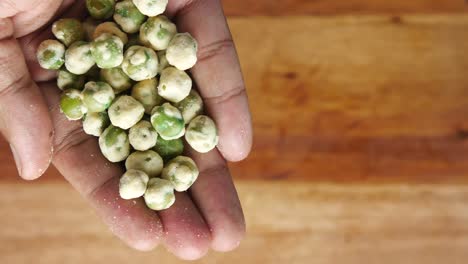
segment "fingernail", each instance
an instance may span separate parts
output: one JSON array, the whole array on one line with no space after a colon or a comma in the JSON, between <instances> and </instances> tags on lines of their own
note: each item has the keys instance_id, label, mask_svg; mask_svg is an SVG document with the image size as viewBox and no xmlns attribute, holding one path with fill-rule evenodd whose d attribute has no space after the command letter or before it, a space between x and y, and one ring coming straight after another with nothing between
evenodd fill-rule
<instances>
[{"instance_id":1,"label":"fingernail","mask_svg":"<svg viewBox=\"0 0 468 264\"><path fill-rule=\"evenodd\" d=\"M19 175L20 176L22 176L22 169L20 157L18 155L13 145L10 144L10 147L14 158Z\"/></svg>"}]
</instances>

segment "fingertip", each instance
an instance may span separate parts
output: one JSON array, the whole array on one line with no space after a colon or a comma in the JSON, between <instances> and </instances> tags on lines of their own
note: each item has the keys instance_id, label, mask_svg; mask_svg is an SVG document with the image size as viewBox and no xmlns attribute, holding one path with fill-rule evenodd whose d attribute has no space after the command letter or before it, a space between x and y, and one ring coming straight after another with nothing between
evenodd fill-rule
<instances>
[{"instance_id":1,"label":"fingertip","mask_svg":"<svg viewBox=\"0 0 468 264\"><path fill-rule=\"evenodd\" d=\"M176 249L166 246L167 250L179 258L183 260L190 260L188 261L198 260L205 256L208 252L210 247L210 243L205 243L196 245L185 244L181 244L181 247L176 248Z\"/></svg>"},{"instance_id":2,"label":"fingertip","mask_svg":"<svg viewBox=\"0 0 468 264\"><path fill-rule=\"evenodd\" d=\"M225 221L225 226L213 231L212 236L212 242L211 246L213 250L221 252L227 252L231 251L235 249L239 246L241 241L245 238L246 231L245 224L235 223L226 223Z\"/></svg>"}]
</instances>

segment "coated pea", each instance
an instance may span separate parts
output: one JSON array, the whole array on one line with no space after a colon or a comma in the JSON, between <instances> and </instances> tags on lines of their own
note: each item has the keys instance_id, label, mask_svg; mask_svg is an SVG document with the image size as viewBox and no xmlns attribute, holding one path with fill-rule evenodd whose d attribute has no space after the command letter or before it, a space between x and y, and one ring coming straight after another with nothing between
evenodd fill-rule
<instances>
[{"instance_id":1,"label":"coated pea","mask_svg":"<svg viewBox=\"0 0 468 264\"><path fill-rule=\"evenodd\" d=\"M163 161L160 155L154 151L150 150L145 151L137 151L131 154L126 160L125 165L127 170L132 169L136 169L144 172L151 178L156 177L160 175L163 169Z\"/></svg>"},{"instance_id":2,"label":"coated pea","mask_svg":"<svg viewBox=\"0 0 468 264\"><path fill-rule=\"evenodd\" d=\"M163 13L166 9L168 2L168 0L133 0L133 2L140 11L142 13L150 17L156 16Z\"/></svg>"},{"instance_id":3,"label":"coated pea","mask_svg":"<svg viewBox=\"0 0 468 264\"><path fill-rule=\"evenodd\" d=\"M85 78L83 75L76 75L72 73L71 73L65 69L61 69L58 73L57 81L57 85L61 90L74 89L78 90L82 90L84 86Z\"/></svg>"},{"instance_id":4,"label":"coated pea","mask_svg":"<svg viewBox=\"0 0 468 264\"><path fill-rule=\"evenodd\" d=\"M93 35L93 40L96 39L103 34L107 33L115 36L121 39L121 41L125 44L127 44L128 40L128 38L127 34L122 31L115 22L105 22L100 24L95 28Z\"/></svg>"},{"instance_id":5,"label":"coated pea","mask_svg":"<svg viewBox=\"0 0 468 264\"><path fill-rule=\"evenodd\" d=\"M83 95L83 101L89 112L101 112L106 110L111 104L115 97L114 91L110 85L104 82L89 82L85 84L85 88L82 93Z\"/></svg>"},{"instance_id":6,"label":"coated pea","mask_svg":"<svg viewBox=\"0 0 468 264\"><path fill-rule=\"evenodd\" d=\"M37 52L37 58L40 65L43 69L57 70L64 64L65 46L57 40L44 40L39 46Z\"/></svg>"},{"instance_id":7,"label":"coated pea","mask_svg":"<svg viewBox=\"0 0 468 264\"><path fill-rule=\"evenodd\" d=\"M70 120L78 120L82 118L87 111L87 110L83 103L81 94L80 90L70 89L63 92L60 99L60 108L62 113Z\"/></svg>"},{"instance_id":8,"label":"coated pea","mask_svg":"<svg viewBox=\"0 0 468 264\"><path fill-rule=\"evenodd\" d=\"M125 53L124 59L122 65L123 70L132 80L136 81L140 81L153 78L157 75L158 67L158 58L156 53L151 49L141 46L131 46Z\"/></svg>"},{"instance_id":9,"label":"coated pea","mask_svg":"<svg viewBox=\"0 0 468 264\"><path fill-rule=\"evenodd\" d=\"M79 41L74 43L69 47L65 53L65 65L67 70L73 74L80 75L84 74L92 68L96 64L91 53L91 44L83 41Z\"/></svg>"},{"instance_id":10,"label":"coated pea","mask_svg":"<svg viewBox=\"0 0 468 264\"><path fill-rule=\"evenodd\" d=\"M106 128L99 138L99 145L102 153L109 161L114 162L119 162L125 160L129 156L130 152L130 146L127 134L123 129L111 125L107 128Z\"/></svg>"},{"instance_id":11,"label":"coated pea","mask_svg":"<svg viewBox=\"0 0 468 264\"><path fill-rule=\"evenodd\" d=\"M144 195L146 190L149 179L148 175L141 171L132 169L127 171L126 171L120 179L119 184L119 193L122 198L128 200L138 198Z\"/></svg>"},{"instance_id":12,"label":"coated pea","mask_svg":"<svg viewBox=\"0 0 468 264\"><path fill-rule=\"evenodd\" d=\"M198 45L196 40L188 33L179 33L174 36L169 45L166 51L166 57L169 63L170 64L183 71L192 68L196 64L197 60L197 55Z\"/></svg>"},{"instance_id":13,"label":"coated pea","mask_svg":"<svg viewBox=\"0 0 468 264\"><path fill-rule=\"evenodd\" d=\"M155 17L151 17L141 26L140 31L140 39L142 43L149 44L153 49L158 50L164 50L168 48L169 43L177 32L176 25L170 21L165 15L160 15Z\"/></svg>"},{"instance_id":14,"label":"coated pea","mask_svg":"<svg viewBox=\"0 0 468 264\"><path fill-rule=\"evenodd\" d=\"M182 154L184 150L184 144L182 140L182 138L171 140L166 140L160 137L159 137L154 148L155 151L166 161L170 160Z\"/></svg>"},{"instance_id":15,"label":"coated pea","mask_svg":"<svg viewBox=\"0 0 468 264\"><path fill-rule=\"evenodd\" d=\"M186 140L192 148L198 152L202 153L206 153L210 151L215 148L218 143L219 138L216 126L213 120L207 116L201 115L192 120L188 125L185 137Z\"/></svg>"},{"instance_id":16,"label":"coated pea","mask_svg":"<svg viewBox=\"0 0 468 264\"><path fill-rule=\"evenodd\" d=\"M153 126L158 133L163 139L168 140L176 139L181 137L184 135L185 131L184 121L182 115L178 109L168 103L164 103L162 106L157 106L153 109L151 117L151 122Z\"/></svg>"},{"instance_id":17,"label":"coated pea","mask_svg":"<svg viewBox=\"0 0 468 264\"><path fill-rule=\"evenodd\" d=\"M158 135L154 128L152 126L150 122L144 120L140 120L137 124L130 128L129 133L129 140L134 149L141 151L147 150L155 146L157 141Z\"/></svg>"},{"instance_id":18,"label":"coated pea","mask_svg":"<svg viewBox=\"0 0 468 264\"><path fill-rule=\"evenodd\" d=\"M98 67L107 69L117 67L122 63L123 59L123 49L124 45L120 38L110 34L104 33L99 36L92 44L91 49L92 55Z\"/></svg>"},{"instance_id":19,"label":"coated pea","mask_svg":"<svg viewBox=\"0 0 468 264\"><path fill-rule=\"evenodd\" d=\"M85 39L85 34L84 30L80 21L76 19L67 18L61 19L53 23L52 27L52 31L55 37L68 47L73 43L77 41L81 41Z\"/></svg>"},{"instance_id":20,"label":"coated pea","mask_svg":"<svg viewBox=\"0 0 468 264\"><path fill-rule=\"evenodd\" d=\"M164 210L170 207L174 204L175 200L174 189L172 184L170 181L158 178L153 178L149 180L146 191L144 195L144 199L146 204L150 209L155 210Z\"/></svg>"},{"instance_id":21,"label":"coated pea","mask_svg":"<svg viewBox=\"0 0 468 264\"><path fill-rule=\"evenodd\" d=\"M181 192L188 190L196 180L198 178L199 172L198 168L195 163L191 158L183 156L178 156L170 161L164 168L162 172L162 178L170 181L173 185L175 190Z\"/></svg>"},{"instance_id":22,"label":"coated pea","mask_svg":"<svg viewBox=\"0 0 468 264\"><path fill-rule=\"evenodd\" d=\"M192 89L187 97L178 103L174 104L174 106L180 110L184 119L186 125L187 124L188 124L192 119L201 114L202 114L203 110L203 101L201 97L198 92L193 89Z\"/></svg>"},{"instance_id":23,"label":"coated pea","mask_svg":"<svg viewBox=\"0 0 468 264\"><path fill-rule=\"evenodd\" d=\"M144 80L135 84L132 90L131 96L137 100L142 104L145 109L145 114L151 114L152 109L156 106L162 104L163 100L158 94L157 90L157 86L158 82L156 78L151 78L153 79Z\"/></svg>"},{"instance_id":24,"label":"coated pea","mask_svg":"<svg viewBox=\"0 0 468 264\"><path fill-rule=\"evenodd\" d=\"M116 68L106 69L101 69L100 74L101 79L111 85L114 90L115 93L118 94L131 88L132 86L132 82L130 78L126 75L120 67L114 67Z\"/></svg>"},{"instance_id":25,"label":"coated pea","mask_svg":"<svg viewBox=\"0 0 468 264\"><path fill-rule=\"evenodd\" d=\"M120 25L123 30L128 33L135 33L139 31L140 27L147 17L141 13L131 0L126 0L117 3L115 8L114 19L116 23Z\"/></svg>"},{"instance_id":26,"label":"coated pea","mask_svg":"<svg viewBox=\"0 0 468 264\"><path fill-rule=\"evenodd\" d=\"M136 100L130 96L124 95L118 97L110 107L108 111L109 116L112 124L123 129L128 129L133 126L141 120L144 114L144 107Z\"/></svg>"},{"instance_id":27,"label":"coated pea","mask_svg":"<svg viewBox=\"0 0 468 264\"><path fill-rule=\"evenodd\" d=\"M87 113L84 118L83 121L83 129L86 134L91 135L98 137L102 134L105 129L110 125L110 121L107 112L95 112L93 113Z\"/></svg>"},{"instance_id":28,"label":"coated pea","mask_svg":"<svg viewBox=\"0 0 468 264\"><path fill-rule=\"evenodd\" d=\"M115 4L115 0L86 0L86 5L89 13L93 18L98 19L106 19L112 16L114 9Z\"/></svg>"},{"instance_id":29,"label":"coated pea","mask_svg":"<svg viewBox=\"0 0 468 264\"><path fill-rule=\"evenodd\" d=\"M163 70L160 77L160 81L158 87L158 92L160 96L167 100L171 102L177 103L181 101L188 96L192 87L192 81L189 75L183 71L179 70L174 67L168 67Z\"/></svg>"}]
</instances>

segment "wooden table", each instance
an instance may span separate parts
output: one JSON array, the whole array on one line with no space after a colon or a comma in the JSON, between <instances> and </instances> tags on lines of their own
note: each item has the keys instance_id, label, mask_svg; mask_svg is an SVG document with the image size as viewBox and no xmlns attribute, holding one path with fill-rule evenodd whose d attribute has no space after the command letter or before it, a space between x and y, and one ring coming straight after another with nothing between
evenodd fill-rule
<instances>
[{"instance_id":1,"label":"wooden table","mask_svg":"<svg viewBox=\"0 0 468 264\"><path fill-rule=\"evenodd\" d=\"M231 166L245 210L249 234L238 250L226 254L212 253L196 263L457 263L465 263L468 256L468 15L468 4L462 0L347 0L314 0L252 1L224 0L225 7L242 62L250 97L255 129L255 144L250 159ZM0 184L0 263L174 263L182 263L161 249L148 253L134 252L115 239L84 202L51 168L39 182L26 183L17 179L15 169L6 143L1 141L0 166L2 173Z\"/></svg>"}]
</instances>

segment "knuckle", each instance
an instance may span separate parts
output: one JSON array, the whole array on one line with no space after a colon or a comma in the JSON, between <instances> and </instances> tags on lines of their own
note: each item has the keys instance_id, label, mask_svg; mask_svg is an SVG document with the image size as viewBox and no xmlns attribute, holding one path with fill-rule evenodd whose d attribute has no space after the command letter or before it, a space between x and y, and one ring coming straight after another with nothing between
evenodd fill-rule
<instances>
[{"instance_id":1,"label":"knuckle","mask_svg":"<svg viewBox=\"0 0 468 264\"><path fill-rule=\"evenodd\" d=\"M230 37L228 38L213 42L204 46L199 49L198 56L198 61L199 63L211 59L215 58L223 54L228 51L233 50L235 49L235 45L232 39Z\"/></svg>"}]
</instances>

